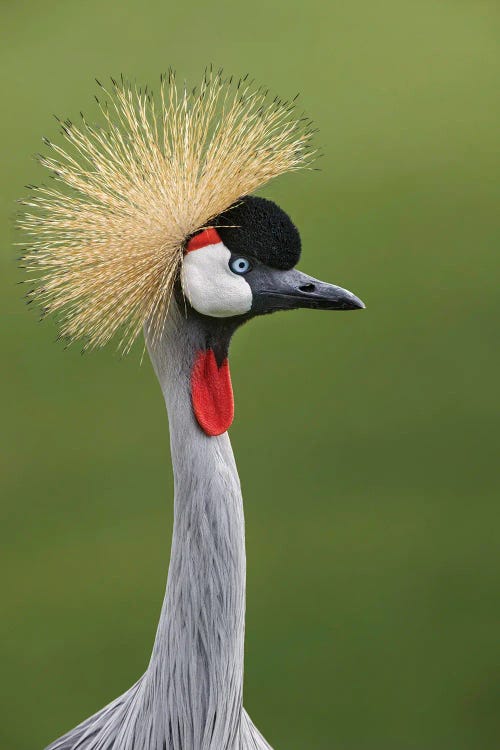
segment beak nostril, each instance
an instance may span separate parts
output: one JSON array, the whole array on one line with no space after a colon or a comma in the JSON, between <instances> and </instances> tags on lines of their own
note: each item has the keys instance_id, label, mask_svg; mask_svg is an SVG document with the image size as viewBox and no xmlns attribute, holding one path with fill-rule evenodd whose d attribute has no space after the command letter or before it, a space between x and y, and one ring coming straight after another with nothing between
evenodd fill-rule
<instances>
[{"instance_id":1,"label":"beak nostril","mask_svg":"<svg viewBox=\"0 0 500 750\"><path fill-rule=\"evenodd\" d=\"M299 286L298 288L301 292L310 293L311 293L315 291L315 285L311 283L310 283Z\"/></svg>"}]
</instances>

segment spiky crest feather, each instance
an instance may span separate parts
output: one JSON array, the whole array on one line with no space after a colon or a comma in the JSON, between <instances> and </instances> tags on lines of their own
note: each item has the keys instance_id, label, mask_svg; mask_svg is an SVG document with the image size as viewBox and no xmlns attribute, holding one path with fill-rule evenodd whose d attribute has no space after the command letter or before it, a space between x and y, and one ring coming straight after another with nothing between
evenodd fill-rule
<instances>
[{"instance_id":1,"label":"spiky crest feather","mask_svg":"<svg viewBox=\"0 0 500 750\"><path fill-rule=\"evenodd\" d=\"M55 155L39 157L42 165L50 170L59 185L32 187L34 195L22 203L28 208L18 223L30 236L24 264L35 277L30 296L40 303L45 313L59 314L61 335L71 341L83 337L87 348L106 344L118 330L122 332L120 346L127 351L145 322L155 334L162 329L187 239L244 195L251 193L279 174L309 165L313 157L311 121L296 115L295 101L270 100L268 92L244 78L234 83L219 73L206 73L198 90L178 89L173 72L161 78L159 99L122 79L107 90L98 82L105 99L96 98L104 120L103 127L90 124L83 115L79 127L69 121L59 122L67 144L64 148L44 139Z\"/></svg>"}]
</instances>

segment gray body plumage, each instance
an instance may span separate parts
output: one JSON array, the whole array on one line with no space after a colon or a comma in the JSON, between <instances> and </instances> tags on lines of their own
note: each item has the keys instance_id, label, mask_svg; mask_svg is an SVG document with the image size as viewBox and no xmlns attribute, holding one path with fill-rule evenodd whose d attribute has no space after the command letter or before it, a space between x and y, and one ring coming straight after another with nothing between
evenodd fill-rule
<instances>
[{"instance_id":1,"label":"gray body plumage","mask_svg":"<svg viewBox=\"0 0 500 750\"><path fill-rule=\"evenodd\" d=\"M155 346L148 340L148 350L165 398L168 413L175 488L173 537L167 587L151 659L145 674L123 695L50 746L46 750L271 750L249 718L242 705L244 644L245 595L245 548L243 504L239 479L228 434L210 438L200 428L193 413L190 394L190 376L196 352L206 348L206 333L194 317L184 315L173 302L161 338Z\"/></svg>"}]
</instances>

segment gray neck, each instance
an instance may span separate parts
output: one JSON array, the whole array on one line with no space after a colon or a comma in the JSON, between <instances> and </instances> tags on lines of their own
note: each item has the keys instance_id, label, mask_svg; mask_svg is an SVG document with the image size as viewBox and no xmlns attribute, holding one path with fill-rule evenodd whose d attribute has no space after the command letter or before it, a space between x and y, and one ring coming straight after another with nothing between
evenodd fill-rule
<instances>
[{"instance_id":1,"label":"gray neck","mask_svg":"<svg viewBox=\"0 0 500 750\"><path fill-rule=\"evenodd\" d=\"M242 702L245 594L245 551L243 507L240 484L228 433L213 438L205 435L196 422L191 406L190 375L196 352L207 347L206 334L197 319L185 315L172 303L165 329L158 344L147 342L151 359L165 398L168 413L175 489L173 537L167 587L150 665L147 671L149 700L158 705L157 715L162 717L167 745L177 749L223 750L233 747L240 730Z\"/></svg>"}]
</instances>

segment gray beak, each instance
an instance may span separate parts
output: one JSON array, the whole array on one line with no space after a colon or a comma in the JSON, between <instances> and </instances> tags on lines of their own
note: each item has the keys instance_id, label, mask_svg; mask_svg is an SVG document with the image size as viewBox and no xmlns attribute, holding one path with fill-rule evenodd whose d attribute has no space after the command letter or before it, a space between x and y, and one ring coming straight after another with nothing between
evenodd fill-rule
<instances>
[{"instance_id":1,"label":"gray beak","mask_svg":"<svg viewBox=\"0 0 500 750\"><path fill-rule=\"evenodd\" d=\"M349 291L340 287L318 280L295 269L284 271L263 266L253 271L247 278L253 293L253 302L252 311L256 314L263 314L279 310L285 310L301 308L324 310L352 310L365 308L364 303L357 297Z\"/></svg>"}]
</instances>

